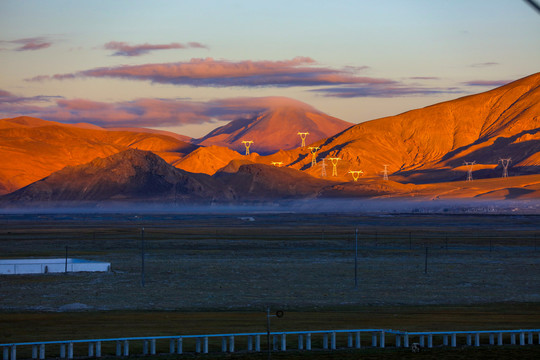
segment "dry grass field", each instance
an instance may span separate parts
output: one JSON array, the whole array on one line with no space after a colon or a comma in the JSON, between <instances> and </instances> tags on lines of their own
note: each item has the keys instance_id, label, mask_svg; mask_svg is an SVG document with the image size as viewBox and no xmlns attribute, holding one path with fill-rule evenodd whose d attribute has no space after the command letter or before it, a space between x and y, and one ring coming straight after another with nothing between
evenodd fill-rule
<instances>
[{"instance_id":1,"label":"dry grass field","mask_svg":"<svg viewBox=\"0 0 540 360\"><path fill-rule=\"evenodd\" d=\"M0 276L0 342L189 334L204 334L265 330L265 306L286 310L286 317L273 321L273 330L282 331L357 328L391 328L403 330L450 330L539 328L540 321L540 217L531 215L367 215L271 213L186 215L180 214L139 214L1 215L0 257L64 257L67 245L69 257L111 262L113 272ZM141 277L142 231L143 226L145 259L144 286ZM355 284L355 228L358 232L357 288Z\"/></svg>"}]
</instances>

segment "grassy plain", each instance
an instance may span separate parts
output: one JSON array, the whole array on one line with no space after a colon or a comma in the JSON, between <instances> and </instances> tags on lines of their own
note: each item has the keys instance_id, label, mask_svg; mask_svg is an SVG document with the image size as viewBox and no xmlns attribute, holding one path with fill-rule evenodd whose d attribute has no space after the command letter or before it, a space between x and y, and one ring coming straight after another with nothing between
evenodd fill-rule
<instances>
[{"instance_id":1,"label":"grassy plain","mask_svg":"<svg viewBox=\"0 0 540 360\"><path fill-rule=\"evenodd\" d=\"M137 214L1 215L0 257L64 257L66 245L70 257L111 262L113 271L109 273L83 273L0 276L0 343L22 341L220 333L264 330L266 306L287 311L285 318L272 320L274 331L323 330L350 328L390 328L404 330L451 330L539 328L540 321L540 217L531 215L455 215L387 214L383 215L266 213L199 215L167 214ZM357 284L355 288L355 229L358 229ZM447 358L482 358L448 350ZM391 350L384 358L408 358L409 354ZM143 229L145 261L144 284L141 269ZM321 352L308 358L333 359L335 355ZM372 354L363 352L362 358L383 356L376 351ZM447 350L438 349L431 352L435 359ZM359 358L344 352L338 359ZM305 358L306 354L296 353L291 358ZM74 305L82 311L69 311ZM419 357L431 358L424 352Z\"/></svg>"}]
</instances>

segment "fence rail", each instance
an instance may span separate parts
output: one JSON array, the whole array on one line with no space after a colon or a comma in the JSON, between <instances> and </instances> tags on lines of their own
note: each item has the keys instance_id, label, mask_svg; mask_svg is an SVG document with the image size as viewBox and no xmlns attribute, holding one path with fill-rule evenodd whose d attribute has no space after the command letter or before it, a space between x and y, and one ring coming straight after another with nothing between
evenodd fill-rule
<instances>
[{"instance_id":1,"label":"fence rail","mask_svg":"<svg viewBox=\"0 0 540 360\"><path fill-rule=\"evenodd\" d=\"M188 345L193 353L209 353L211 340L214 348L221 346L221 352L247 351L252 352L268 351L269 345L271 351L286 351L288 347L295 346L299 350L309 351L316 348L331 350L346 348L379 347L384 349L387 345L399 348L417 344L421 347L448 346L455 347L459 345L473 346L488 345L533 345L536 336L536 344L540 345L540 329L461 331L427 332L411 332L387 329L349 329L347 330L328 330L310 331L243 333L200 335L188 335L97 339L10 343L0 344L3 354L3 360L17 360L17 349L24 349L32 359L60 358L72 360L75 356L75 345L81 352L81 345L86 344L87 351L82 351L77 357L93 357L97 358L107 355L130 356L130 343L137 342L142 348L142 355L155 355L159 353L157 343L161 342L161 349L168 342L168 354L183 354ZM261 349L261 337L269 337L265 348ZM108 352L102 348L107 346L113 350ZM236 344L243 344L243 349L239 350ZM54 344L60 346L52 350Z\"/></svg>"}]
</instances>

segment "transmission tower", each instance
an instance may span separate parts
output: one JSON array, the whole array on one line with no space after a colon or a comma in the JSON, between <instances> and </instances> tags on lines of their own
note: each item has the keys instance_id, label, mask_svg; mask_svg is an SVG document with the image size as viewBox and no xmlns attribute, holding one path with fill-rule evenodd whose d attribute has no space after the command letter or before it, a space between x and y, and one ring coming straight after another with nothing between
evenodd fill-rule
<instances>
[{"instance_id":1,"label":"transmission tower","mask_svg":"<svg viewBox=\"0 0 540 360\"><path fill-rule=\"evenodd\" d=\"M326 164L325 160L327 159L323 158L322 160L321 169L321 177L325 177L327 176L326 169Z\"/></svg>"},{"instance_id":2,"label":"transmission tower","mask_svg":"<svg viewBox=\"0 0 540 360\"><path fill-rule=\"evenodd\" d=\"M278 167L282 167L283 163L284 162L271 162L272 165Z\"/></svg>"},{"instance_id":3,"label":"transmission tower","mask_svg":"<svg viewBox=\"0 0 540 360\"><path fill-rule=\"evenodd\" d=\"M250 153L250 147L252 143L253 145L253 141L249 140L251 141L243 141L241 142L245 145L246 151L245 155L249 155Z\"/></svg>"},{"instance_id":4,"label":"transmission tower","mask_svg":"<svg viewBox=\"0 0 540 360\"><path fill-rule=\"evenodd\" d=\"M299 132L296 134L300 136L302 141L301 143L301 147L304 148L305 146L305 140L307 135L309 135L309 132Z\"/></svg>"},{"instance_id":5,"label":"transmission tower","mask_svg":"<svg viewBox=\"0 0 540 360\"><path fill-rule=\"evenodd\" d=\"M503 172L502 177L504 178L508 177L508 168L510 161L511 163L511 158L504 158L506 159L501 158L499 161L503 167Z\"/></svg>"},{"instance_id":6,"label":"transmission tower","mask_svg":"<svg viewBox=\"0 0 540 360\"><path fill-rule=\"evenodd\" d=\"M387 181L389 180L388 175L388 166L390 165L385 165L387 164L383 165L384 166L383 175L383 180Z\"/></svg>"},{"instance_id":7,"label":"transmission tower","mask_svg":"<svg viewBox=\"0 0 540 360\"><path fill-rule=\"evenodd\" d=\"M477 163L474 161L470 162L464 162L464 165L467 166L467 181L471 181L473 180L472 176L473 166Z\"/></svg>"},{"instance_id":8,"label":"transmission tower","mask_svg":"<svg viewBox=\"0 0 540 360\"><path fill-rule=\"evenodd\" d=\"M332 158L327 158L332 162L333 166L332 176L337 176L337 162L342 159L335 157L330 157Z\"/></svg>"},{"instance_id":9,"label":"transmission tower","mask_svg":"<svg viewBox=\"0 0 540 360\"><path fill-rule=\"evenodd\" d=\"M350 170L349 173L352 174L354 181L356 182L361 174L363 174L363 171L361 170Z\"/></svg>"},{"instance_id":10,"label":"transmission tower","mask_svg":"<svg viewBox=\"0 0 540 360\"><path fill-rule=\"evenodd\" d=\"M316 154L320 147L309 147L307 148L311 151L312 157L312 163L311 165L312 167L316 165Z\"/></svg>"}]
</instances>

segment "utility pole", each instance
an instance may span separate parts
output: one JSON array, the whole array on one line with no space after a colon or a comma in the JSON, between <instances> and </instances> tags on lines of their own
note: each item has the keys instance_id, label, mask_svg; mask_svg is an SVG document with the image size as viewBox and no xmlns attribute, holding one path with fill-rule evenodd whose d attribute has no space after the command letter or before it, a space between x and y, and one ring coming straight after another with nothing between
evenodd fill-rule
<instances>
[{"instance_id":1,"label":"utility pole","mask_svg":"<svg viewBox=\"0 0 540 360\"><path fill-rule=\"evenodd\" d=\"M388 166L390 165L385 165L387 164L383 165L384 166L383 175L383 179L384 181L388 181L389 180L388 175Z\"/></svg>"},{"instance_id":2,"label":"utility pole","mask_svg":"<svg viewBox=\"0 0 540 360\"><path fill-rule=\"evenodd\" d=\"M328 158L332 163L333 167L332 176L337 176L337 162L342 159L335 157L330 157L332 158Z\"/></svg>"},{"instance_id":3,"label":"utility pole","mask_svg":"<svg viewBox=\"0 0 540 360\"><path fill-rule=\"evenodd\" d=\"M309 135L309 132L298 132L297 135L299 135L301 138L301 148L303 149L305 146L305 140L307 135Z\"/></svg>"},{"instance_id":4,"label":"utility pole","mask_svg":"<svg viewBox=\"0 0 540 360\"><path fill-rule=\"evenodd\" d=\"M467 167L467 181L472 181L473 179L472 175L473 167L476 163L477 162L473 161L471 162L464 162L464 163Z\"/></svg>"},{"instance_id":5,"label":"utility pole","mask_svg":"<svg viewBox=\"0 0 540 360\"><path fill-rule=\"evenodd\" d=\"M252 143L253 145L253 141L249 140L250 141L246 140L241 142L244 144L244 145L246 149L245 155L250 155L250 147Z\"/></svg>"},{"instance_id":6,"label":"utility pole","mask_svg":"<svg viewBox=\"0 0 540 360\"><path fill-rule=\"evenodd\" d=\"M499 164L500 162L503 168L502 178L504 178L508 177L508 168L511 161L511 158L504 158L506 159L501 158L500 160L499 158Z\"/></svg>"},{"instance_id":7,"label":"utility pole","mask_svg":"<svg viewBox=\"0 0 540 360\"><path fill-rule=\"evenodd\" d=\"M311 165L312 167L316 165L316 154L320 147L309 147L307 148L311 151L312 157L312 161Z\"/></svg>"}]
</instances>

